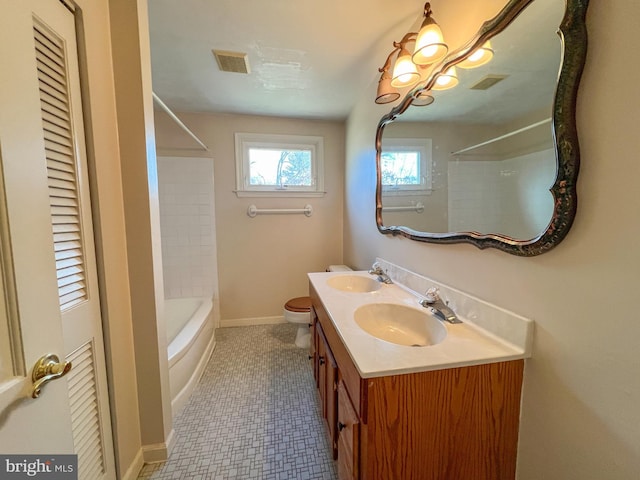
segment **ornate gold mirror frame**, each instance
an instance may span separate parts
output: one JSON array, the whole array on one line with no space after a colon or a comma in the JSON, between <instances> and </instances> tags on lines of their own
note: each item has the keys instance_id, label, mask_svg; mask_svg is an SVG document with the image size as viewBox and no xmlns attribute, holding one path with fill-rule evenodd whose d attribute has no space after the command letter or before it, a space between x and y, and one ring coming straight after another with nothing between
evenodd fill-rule
<instances>
[{"instance_id":1,"label":"ornate gold mirror frame","mask_svg":"<svg viewBox=\"0 0 640 480\"><path fill-rule=\"evenodd\" d=\"M558 31L561 43L562 59L552 110L552 129L557 165L557 172L554 184L550 189L554 202L553 215L545 231L533 239L519 240L501 234L469 232L430 233L417 231L405 226L384 226L382 218L382 181L381 168L382 136L385 126L393 121L409 107L420 92L431 90L438 74L463 61L488 40L504 30L533 0L510 0L497 16L485 22L472 40L446 57L433 71L429 78L410 91L401 102L379 121L376 136L377 187L376 192L376 220L379 231L384 234L400 235L418 241L443 244L470 243L481 249L495 248L517 256L535 256L546 252L558 245L566 236L574 220L577 204L576 185L580 161L579 147L575 116L577 92L586 57L587 45L587 36L585 20L589 0L566 0L565 12Z\"/></svg>"}]
</instances>

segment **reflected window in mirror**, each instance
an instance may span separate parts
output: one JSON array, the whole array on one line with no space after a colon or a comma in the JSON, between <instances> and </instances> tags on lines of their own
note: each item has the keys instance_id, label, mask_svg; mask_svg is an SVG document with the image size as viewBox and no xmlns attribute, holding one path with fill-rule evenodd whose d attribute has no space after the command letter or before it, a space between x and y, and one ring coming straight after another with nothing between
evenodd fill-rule
<instances>
[{"instance_id":1,"label":"reflected window in mirror","mask_svg":"<svg viewBox=\"0 0 640 480\"><path fill-rule=\"evenodd\" d=\"M382 186L384 193L392 195L404 195L426 193L430 191L432 182L431 175L432 154L431 149L431 139L423 138L389 138L384 141L381 154L381 164Z\"/></svg>"}]
</instances>

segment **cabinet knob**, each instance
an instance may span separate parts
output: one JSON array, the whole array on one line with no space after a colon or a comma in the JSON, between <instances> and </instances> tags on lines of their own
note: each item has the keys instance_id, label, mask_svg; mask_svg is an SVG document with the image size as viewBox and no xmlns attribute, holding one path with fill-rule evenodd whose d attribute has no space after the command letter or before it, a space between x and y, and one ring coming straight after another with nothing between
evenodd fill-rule
<instances>
[{"instance_id":1,"label":"cabinet knob","mask_svg":"<svg viewBox=\"0 0 640 480\"><path fill-rule=\"evenodd\" d=\"M325 364L325 360L324 357L320 356L319 359L319 363L320 365L324 365Z\"/></svg>"},{"instance_id":2,"label":"cabinet knob","mask_svg":"<svg viewBox=\"0 0 640 480\"><path fill-rule=\"evenodd\" d=\"M308 355L308 359L310 360L314 357L312 355Z\"/></svg>"},{"instance_id":3,"label":"cabinet knob","mask_svg":"<svg viewBox=\"0 0 640 480\"><path fill-rule=\"evenodd\" d=\"M339 421L338 422L338 427L339 431L341 431L348 426L344 424Z\"/></svg>"}]
</instances>

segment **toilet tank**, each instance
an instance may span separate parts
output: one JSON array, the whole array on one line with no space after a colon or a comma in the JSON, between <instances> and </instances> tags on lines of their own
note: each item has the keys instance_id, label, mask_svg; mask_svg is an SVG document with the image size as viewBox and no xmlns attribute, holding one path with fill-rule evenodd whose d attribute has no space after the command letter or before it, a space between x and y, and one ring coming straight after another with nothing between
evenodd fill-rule
<instances>
[{"instance_id":1,"label":"toilet tank","mask_svg":"<svg viewBox=\"0 0 640 480\"><path fill-rule=\"evenodd\" d=\"M338 272L351 271L353 270L349 267L345 265L329 265L326 271L331 272Z\"/></svg>"}]
</instances>

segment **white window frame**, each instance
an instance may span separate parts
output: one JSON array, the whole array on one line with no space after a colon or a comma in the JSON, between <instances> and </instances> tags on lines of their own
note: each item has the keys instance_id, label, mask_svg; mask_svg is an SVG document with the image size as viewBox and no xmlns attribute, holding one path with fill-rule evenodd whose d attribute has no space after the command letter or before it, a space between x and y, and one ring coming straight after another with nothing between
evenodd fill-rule
<instances>
[{"instance_id":1,"label":"white window frame","mask_svg":"<svg viewBox=\"0 0 640 480\"><path fill-rule=\"evenodd\" d=\"M323 137L317 136L289 135L246 133L237 132L235 135L236 193L238 197L319 197L324 195L324 162ZM302 150L311 150L312 186L297 186L249 185L249 152L249 148L268 148Z\"/></svg>"},{"instance_id":2,"label":"white window frame","mask_svg":"<svg viewBox=\"0 0 640 480\"><path fill-rule=\"evenodd\" d=\"M387 195L423 195L432 193L432 140L429 138L389 138L385 137L382 143L382 152L420 151L420 158L419 173L421 180L420 185L382 185L382 191Z\"/></svg>"}]
</instances>

